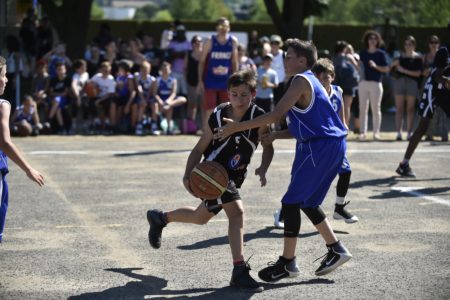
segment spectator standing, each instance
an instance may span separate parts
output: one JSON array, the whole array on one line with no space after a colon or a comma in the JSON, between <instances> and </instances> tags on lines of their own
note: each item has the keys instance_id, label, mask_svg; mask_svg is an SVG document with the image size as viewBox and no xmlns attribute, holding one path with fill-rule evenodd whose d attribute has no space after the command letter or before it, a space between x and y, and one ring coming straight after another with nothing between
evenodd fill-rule
<instances>
[{"instance_id":1,"label":"spectator standing","mask_svg":"<svg viewBox=\"0 0 450 300\"><path fill-rule=\"evenodd\" d=\"M142 40L143 44L143 48L141 51L144 55L147 61L149 61L151 65L151 75L155 77L159 76L159 68L163 58L163 51L159 48L155 46L153 36L152 36L148 34L143 34Z\"/></svg>"},{"instance_id":2,"label":"spectator standing","mask_svg":"<svg viewBox=\"0 0 450 300\"><path fill-rule=\"evenodd\" d=\"M274 91L274 104L276 105L283 95L285 91L285 83L284 85L285 76L284 63L283 58L284 52L281 48L283 47L283 43L281 37L278 35L272 35L270 38L270 48L271 48L270 52L273 57L272 64L272 68L277 72L279 83L278 87Z\"/></svg>"},{"instance_id":3,"label":"spectator standing","mask_svg":"<svg viewBox=\"0 0 450 300\"><path fill-rule=\"evenodd\" d=\"M348 128L351 116L351 109L354 97L356 96L357 86L358 88L359 75L357 69L358 63L354 56L350 51L349 44L345 41L337 41L335 46L335 50L333 62L334 67L335 71L335 77L334 84L341 87L343 91L343 95L344 107L342 108L346 117L345 121Z\"/></svg>"},{"instance_id":4,"label":"spectator standing","mask_svg":"<svg viewBox=\"0 0 450 300\"><path fill-rule=\"evenodd\" d=\"M36 36L37 43L36 48L37 46L37 60L41 59L42 57L53 49L54 42L53 33L52 27L48 18L49 17L44 17L39 21L39 25L37 28L37 38Z\"/></svg>"},{"instance_id":5,"label":"spectator standing","mask_svg":"<svg viewBox=\"0 0 450 300\"><path fill-rule=\"evenodd\" d=\"M191 40L192 50L187 54L186 59L185 75L187 83L187 89L188 93L187 102L187 115L185 133L190 133L195 132L197 128L202 128L196 122L198 108L202 113L203 109L202 102L203 98L203 94L199 94L196 88L198 84L198 65L201 58L202 51L203 47L203 42L201 36L195 35Z\"/></svg>"},{"instance_id":6,"label":"spectator standing","mask_svg":"<svg viewBox=\"0 0 450 300\"><path fill-rule=\"evenodd\" d=\"M358 139L362 141L367 139L368 115L369 102L372 110L373 137L376 141L380 139L381 118L381 103L383 91L383 87L381 82L383 73L389 72L390 68L387 62L386 53L379 48L383 45L383 41L379 33L372 30L370 30L365 32L362 39L364 48L360 53L360 58L359 65L360 71L363 75L358 85L360 119L361 123L361 132Z\"/></svg>"},{"instance_id":7,"label":"spectator standing","mask_svg":"<svg viewBox=\"0 0 450 300\"><path fill-rule=\"evenodd\" d=\"M263 64L257 68L257 84L256 93L255 104L263 109L266 113L272 111L273 99L273 91L278 85L278 75L275 70L271 68L272 61L273 57L271 53L267 53L263 58Z\"/></svg>"},{"instance_id":8,"label":"spectator standing","mask_svg":"<svg viewBox=\"0 0 450 300\"><path fill-rule=\"evenodd\" d=\"M237 47L238 53L238 59L239 65L238 69L241 70L249 69L256 73L257 68L255 63L254 62L247 54L245 46L243 44L239 43Z\"/></svg>"},{"instance_id":9,"label":"spectator standing","mask_svg":"<svg viewBox=\"0 0 450 300\"><path fill-rule=\"evenodd\" d=\"M198 76L199 76L197 89L199 93L204 93L204 113L202 119L202 126L204 130L208 128L207 120L215 107L219 104L228 101L227 86L227 80L230 75L238 69L237 38L229 34L230 28L230 21L223 17L217 21L216 34L211 36L204 44L201 59L199 63Z\"/></svg>"},{"instance_id":10,"label":"spectator standing","mask_svg":"<svg viewBox=\"0 0 450 300\"><path fill-rule=\"evenodd\" d=\"M186 29L184 25L180 24L176 28L175 36L173 38L170 42L168 47L170 60L172 67L172 76L177 79L177 85L178 87L177 94L187 95L187 89L185 75L185 60L186 56L192 49L191 43L187 40L186 35Z\"/></svg>"},{"instance_id":11,"label":"spectator standing","mask_svg":"<svg viewBox=\"0 0 450 300\"><path fill-rule=\"evenodd\" d=\"M129 44L130 53L129 57L132 62L131 73L135 73L140 71L140 67L145 60L146 60L145 56L141 53L141 51L143 47L141 42L139 38L134 38L130 40L128 44Z\"/></svg>"},{"instance_id":12,"label":"spectator standing","mask_svg":"<svg viewBox=\"0 0 450 300\"><path fill-rule=\"evenodd\" d=\"M88 103L87 104L88 99L85 90L85 86L89 79L89 75L87 71L87 65L86 61L82 59L78 59L73 63L74 71L72 76L71 91L71 95L74 101L71 101L72 115L72 129L80 133L83 126L83 118L86 114L83 112L87 111Z\"/></svg>"},{"instance_id":13,"label":"spectator standing","mask_svg":"<svg viewBox=\"0 0 450 300\"><path fill-rule=\"evenodd\" d=\"M117 53L118 53L117 45L116 44L115 40L111 40L106 43L106 44L103 55L101 58L101 62L108 62L111 66L111 74L116 74L118 70L118 66L119 62ZM95 74L89 73L91 77L98 72L97 68L94 73Z\"/></svg>"},{"instance_id":14,"label":"spectator standing","mask_svg":"<svg viewBox=\"0 0 450 300\"><path fill-rule=\"evenodd\" d=\"M415 108L416 102L416 98L418 94L420 77L423 69L423 59L421 55L415 51L416 41L413 36L407 36L404 41L404 50L398 58L394 59L391 66L395 71L396 76L395 83L395 91L396 113L395 118L397 135L396 140L402 140L403 115L406 105L407 123L407 139L409 140L412 134Z\"/></svg>"}]
</instances>

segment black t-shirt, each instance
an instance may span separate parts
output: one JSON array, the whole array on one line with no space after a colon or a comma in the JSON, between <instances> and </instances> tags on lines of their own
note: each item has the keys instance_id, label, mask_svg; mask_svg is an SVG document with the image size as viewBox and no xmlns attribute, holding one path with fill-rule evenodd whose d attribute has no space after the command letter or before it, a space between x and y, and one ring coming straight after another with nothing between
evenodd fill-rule
<instances>
[{"instance_id":1,"label":"black t-shirt","mask_svg":"<svg viewBox=\"0 0 450 300\"><path fill-rule=\"evenodd\" d=\"M155 77L159 76L159 65L162 61L163 59L164 53L161 49L154 47L155 48L146 49L142 49L141 52L145 57L151 64L151 70L150 74ZM158 64L155 63L158 58L159 60Z\"/></svg>"},{"instance_id":2,"label":"black t-shirt","mask_svg":"<svg viewBox=\"0 0 450 300\"><path fill-rule=\"evenodd\" d=\"M410 71L422 71L423 67L423 62L422 58L418 56L414 57L407 57L401 56L399 59L399 65L406 69ZM399 76L404 76L416 80L420 79L418 77L414 77L407 75L403 73L400 73Z\"/></svg>"},{"instance_id":3,"label":"black t-shirt","mask_svg":"<svg viewBox=\"0 0 450 300\"><path fill-rule=\"evenodd\" d=\"M213 140L208 146L204 154L205 160L212 161L216 161L226 168L230 179L234 181L237 188L240 188L246 176L247 171L247 167L251 160L251 158L258 145L258 128L254 128L252 129L235 133L223 141ZM214 132L215 128L224 126L225 124L221 119L225 117L228 118L231 110L231 103L223 103L215 108L208 121L210 129ZM247 111L241 120L241 122L249 120L264 114L264 111L252 102Z\"/></svg>"},{"instance_id":4,"label":"black t-shirt","mask_svg":"<svg viewBox=\"0 0 450 300\"><path fill-rule=\"evenodd\" d=\"M65 78L61 80L56 77L55 78L51 78L49 86L53 91L53 93L63 93L65 89L66 88L70 88L71 84L71 81L69 77L67 75Z\"/></svg>"}]
</instances>

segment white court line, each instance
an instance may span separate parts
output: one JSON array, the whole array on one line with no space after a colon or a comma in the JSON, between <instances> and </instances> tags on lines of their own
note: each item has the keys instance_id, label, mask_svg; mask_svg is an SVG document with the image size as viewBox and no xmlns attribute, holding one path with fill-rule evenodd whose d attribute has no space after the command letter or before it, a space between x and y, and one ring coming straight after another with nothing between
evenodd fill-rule
<instances>
[{"instance_id":1,"label":"white court line","mask_svg":"<svg viewBox=\"0 0 450 300\"><path fill-rule=\"evenodd\" d=\"M71 150L73 151L65 150L42 150L40 151L33 151L27 152L31 155L88 155L98 153L113 155L129 155L138 154L143 151L128 151L124 150L110 151L83 151ZM349 149L346 153L404 153L406 149ZM450 148L446 149L418 149L414 152L419 153L450 153ZM294 154L296 150L292 149L287 149L285 150L275 150L275 153L282 154ZM188 153L191 151L179 151L178 153ZM257 150L256 153L262 153L262 150ZM163 151L162 149L157 151ZM172 154L171 152L167 154Z\"/></svg>"},{"instance_id":2,"label":"white court line","mask_svg":"<svg viewBox=\"0 0 450 300\"><path fill-rule=\"evenodd\" d=\"M419 197L436 203L441 204L448 206L450 206L450 201L440 198L432 196L429 196L425 194L418 191L417 190L425 189L422 187L393 187L390 189L397 191Z\"/></svg>"}]
</instances>

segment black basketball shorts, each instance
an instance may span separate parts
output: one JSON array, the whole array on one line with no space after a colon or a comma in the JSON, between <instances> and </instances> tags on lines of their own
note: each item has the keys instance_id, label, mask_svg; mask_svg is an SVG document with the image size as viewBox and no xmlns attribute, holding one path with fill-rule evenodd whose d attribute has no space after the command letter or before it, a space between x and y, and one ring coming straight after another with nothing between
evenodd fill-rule
<instances>
[{"instance_id":1,"label":"black basketball shorts","mask_svg":"<svg viewBox=\"0 0 450 300\"><path fill-rule=\"evenodd\" d=\"M234 181L230 180L227 187L226 191L217 199L211 200L203 200L204 203L209 212L211 212L217 215L222 209L222 204L229 203L241 199L239 192Z\"/></svg>"}]
</instances>

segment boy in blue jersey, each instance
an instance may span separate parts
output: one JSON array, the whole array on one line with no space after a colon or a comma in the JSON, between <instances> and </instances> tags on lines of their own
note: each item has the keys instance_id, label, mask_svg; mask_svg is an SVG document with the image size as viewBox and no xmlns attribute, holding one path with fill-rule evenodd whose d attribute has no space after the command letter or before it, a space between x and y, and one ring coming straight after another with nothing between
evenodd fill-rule
<instances>
[{"instance_id":1,"label":"boy in blue jersey","mask_svg":"<svg viewBox=\"0 0 450 300\"><path fill-rule=\"evenodd\" d=\"M173 134L173 114L174 108L183 105L187 102L186 98L182 96L177 96L177 79L171 75L171 64L166 61L162 63L160 71L162 76L157 77L154 86L153 84L154 89L153 93L155 100L154 104L152 108L152 119L155 123L156 113L161 111L167 121L167 128L165 133L169 135Z\"/></svg>"},{"instance_id":2,"label":"boy in blue jersey","mask_svg":"<svg viewBox=\"0 0 450 300\"><path fill-rule=\"evenodd\" d=\"M287 191L281 201L285 219L284 238L284 250L278 260L259 272L259 276L262 280L270 282L277 281L286 277L294 277L300 275L295 256L297 240L300 228L300 209L306 214L325 241L328 251L315 273L318 276L328 274L349 260L352 256L342 243L335 235L324 213L320 207L332 182L337 175L345 155L346 147L345 139L347 134L345 127L333 109L326 91L322 85L310 70L317 60L317 51L314 45L310 42L293 39L287 39L286 44L287 50L284 63L287 76L293 76L290 86L273 111L249 121L241 122L235 122L229 119L224 119L228 124L215 130L215 137L222 140L235 132L278 122L286 117L289 133L297 139L296 154L291 173L291 181Z\"/></svg>"},{"instance_id":3,"label":"boy in blue jersey","mask_svg":"<svg viewBox=\"0 0 450 300\"><path fill-rule=\"evenodd\" d=\"M313 66L312 71L324 87L329 97L334 110L339 116L339 117L348 131L345 118L345 113L343 107L343 92L340 86L332 85L335 75L333 62L326 58L321 58ZM359 220L356 216L350 213L345 207L349 202L345 202L345 198L348 190L351 174L351 168L348 159L344 155L344 159L338 173L339 177L336 189L336 198L334 214L333 215L334 219L344 219L346 223L354 223ZM268 134L261 139L264 141L271 142L280 137L285 138L292 137L288 130L284 130L288 132L279 131ZM274 214L275 220L274 225L279 228L284 228L284 223L282 223L278 211Z\"/></svg>"},{"instance_id":4,"label":"boy in blue jersey","mask_svg":"<svg viewBox=\"0 0 450 300\"><path fill-rule=\"evenodd\" d=\"M269 128L265 125L246 131L236 133L229 138L222 141L213 139L213 129L223 125L222 116L236 120L250 120L265 113L262 109L255 105L252 101L256 93L256 81L255 74L249 70L242 70L231 75L228 81L228 90L230 102L221 104L215 108L208 121L209 129L205 130L194 148L191 152L187 161L183 181L185 188L192 194L190 187L190 174L194 167L199 163L203 156L205 161L214 161L224 166L228 173L229 179L227 190L218 199L202 201L197 208L191 207L185 207L163 213L158 210L149 210L146 215L150 225L149 238L150 245L157 250L161 245L161 234L164 227L173 222L189 223L201 225L205 224L223 209L229 219L228 234L233 263L233 270L230 285L234 287L254 292L261 292L264 288L251 277L249 263L245 262L243 253L244 209L239 190L245 179L251 158L258 145L259 136L267 132ZM265 143L263 147L261 164L255 171L255 175L259 175L261 186L265 186L267 181L265 175L273 157L273 147L271 143Z\"/></svg>"},{"instance_id":5,"label":"boy in blue jersey","mask_svg":"<svg viewBox=\"0 0 450 300\"><path fill-rule=\"evenodd\" d=\"M197 93L204 95L202 122L202 127L208 127L207 121L214 108L221 103L228 102L227 91L227 79L233 72L237 71L239 65L237 48L238 44L237 38L229 34L230 28L230 21L223 17L217 21L216 29L218 34L213 35L205 41L198 66L198 78Z\"/></svg>"},{"instance_id":6,"label":"boy in blue jersey","mask_svg":"<svg viewBox=\"0 0 450 300\"><path fill-rule=\"evenodd\" d=\"M10 103L6 100L0 99L0 172L1 176L0 185L0 194L1 198L0 203L0 244L2 240L8 205L8 186L6 180L6 175L9 171L7 161L7 157L14 161L27 175L31 180L36 182L40 186L44 185L44 180L42 175L38 171L31 167L27 161L23 157L10 138L9 123L11 108ZM7 81L6 72L6 60L0 56L0 96L3 95Z\"/></svg>"}]
</instances>

